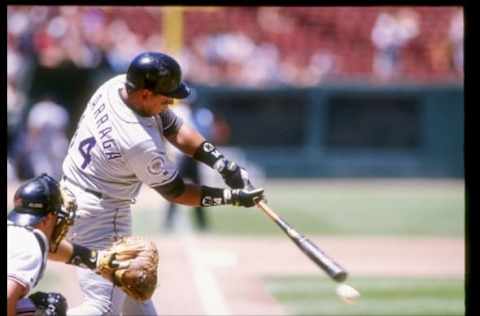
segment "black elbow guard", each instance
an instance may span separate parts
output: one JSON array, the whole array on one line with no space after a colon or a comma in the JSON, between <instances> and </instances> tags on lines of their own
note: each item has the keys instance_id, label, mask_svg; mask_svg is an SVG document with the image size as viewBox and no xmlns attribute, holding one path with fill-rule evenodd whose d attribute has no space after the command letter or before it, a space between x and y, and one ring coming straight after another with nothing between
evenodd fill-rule
<instances>
[{"instance_id":1,"label":"black elbow guard","mask_svg":"<svg viewBox=\"0 0 480 316\"><path fill-rule=\"evenodd\" d=\"M163 196L169 199L173 199L181 195L185 192L186 187L182 177L179 175L177 175L174 180L167 184L161 186L157 186L153 188Z\"/></svg>"}]
</instances>

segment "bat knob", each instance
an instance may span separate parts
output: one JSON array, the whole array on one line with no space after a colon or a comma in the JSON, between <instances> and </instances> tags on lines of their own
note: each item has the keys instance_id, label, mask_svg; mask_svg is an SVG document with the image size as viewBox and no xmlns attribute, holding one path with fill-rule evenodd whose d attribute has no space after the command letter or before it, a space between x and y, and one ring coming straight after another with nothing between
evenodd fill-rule
<instances>
[{"instance_id":1,"label":"bat knob","mask_svg":"<svg viewBox=\"0 0 480 316\"><path fill-rule=\"evenodd\" d=\"M333 277L336 282L344 282L347 278L348 275L347 272L343 271L339 271L341 272L336 273Z\"/></svg>"}]
</instances>

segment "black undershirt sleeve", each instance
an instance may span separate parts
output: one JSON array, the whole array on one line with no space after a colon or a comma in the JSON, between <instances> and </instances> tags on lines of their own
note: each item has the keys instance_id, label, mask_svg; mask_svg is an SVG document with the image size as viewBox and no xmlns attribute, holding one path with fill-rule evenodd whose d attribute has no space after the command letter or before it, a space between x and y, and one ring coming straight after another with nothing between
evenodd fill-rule
<instances>
[{"instance_id":1,"label":"black undershirt sleeve","mask_svg":"<svg viewBox=\"0 0 480 316\"><path fill-rule=\"evenodd\" d=\"M181 195L185 192L185 184L182 177L178 174L177 175L172 181L167 184L159 186L153 187L153 189L166 198L171 199L173 199Z\"/></svg>"},{"instance_id":2,"label":"black undershirt sleeve","mask_svg":"<svg viewBox=\"0 0 480 316\"><path fill-rule=\"evenodd\" d=\"M183 125L183 120L175 114L172 110L168 109L167 110L159 114L159 118L161 121L163 129L163 132L162 130L164 136L168 136L177 133L182 125Z\"/></svg>"}]
</instances>

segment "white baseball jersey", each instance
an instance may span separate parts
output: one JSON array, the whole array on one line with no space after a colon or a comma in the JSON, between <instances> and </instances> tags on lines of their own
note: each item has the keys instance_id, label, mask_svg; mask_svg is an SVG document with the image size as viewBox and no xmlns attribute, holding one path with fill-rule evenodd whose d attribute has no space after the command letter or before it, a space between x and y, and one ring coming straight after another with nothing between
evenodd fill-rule
<instances>
[{"instance_id":1,"label":"white baseball jersey","mask_svg":"<svg viewBox=\"0 0 480 316\"><path fill-rule=\"evenodd\" d=\"M102 193L105 197L121 202L127 200L134 200L138 193L143 182L152 187L166 184L173 180L177 174L176 165L167 158L166 153L164 135L178 130L182 124L182 120L169 110L153 117L143 117L137 114L125 104L120 96L120 89L125 87L126 75L119 75L105 82L94 94L88 103L79 122L76 132L71 141L68 153L63 164L63 173L69 179L83 187Z\"/></svg>"},{"instance_id":2,"label":"white baseball jersey","mask_svg":"<svg viewBox=\"0 0 480 316\"><path fill-rule=\"evenodd\" d=\"M27 296L31 289L34 288L42 277L46 264L49 248L49 243L44 233L37 229L26 227L17 226L13 225L7 221L7 277L22 285L26 288L26 292L25 296Z\"/></svg>"},{"instance_id":3,"label":"white baseball jersey","mask_svg":"<svg viewBox=\"0 0 480 316\"><path fill-rule=\"evenodd\" d=\"M93 249L103 249L111 245L118 237L131 235L131 212L130 205L138 194L142 183L154 187L166 184L174 180L178 173L174 163L167 159L164 135L177 132L183 122L170 109L151 117L143 117L136 113L125 104L120 95L121 88L125 88L126 75L119 75L109 80L99 87L89 101L79 121L77 129L70 143L68 153L63 163L64 178L60 184L67 187L75 194L78 206L75 223L70 229L68 237L71 241ZM121 315L126 294L119 288L99 276L93 271L77 268L80 285L86 299L81 305L69 309L67 315ZM138 315L143 314L156 315L152 300L146 302L133 304L137 309L130 314Z\"/></svg>"}]
</instances>

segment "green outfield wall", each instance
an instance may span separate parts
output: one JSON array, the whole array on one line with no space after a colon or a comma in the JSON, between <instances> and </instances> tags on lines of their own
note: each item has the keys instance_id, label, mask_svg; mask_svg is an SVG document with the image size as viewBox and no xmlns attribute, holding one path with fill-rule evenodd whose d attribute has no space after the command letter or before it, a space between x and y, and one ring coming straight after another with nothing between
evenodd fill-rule
<instances>
[{"instance_id":1,"label":"green outfield wall","mask_svg":"<svg viewBox=\"0 0 480 316\"><path fill-rule=\"evenodd\" d=\"M464 103L462 86L386 86L382 87L338 85L304 89L279 88L271 89L247 89L198 87L199 99L197 105L207 107L223 116L231 128L230 144L246 150L247 158L264 167L268 176L273 177L423 177L464 177L463 153L464 147Z\"/></svg>"}]
</instances>

